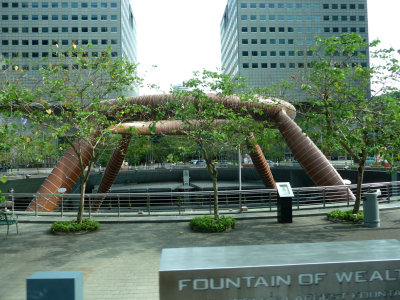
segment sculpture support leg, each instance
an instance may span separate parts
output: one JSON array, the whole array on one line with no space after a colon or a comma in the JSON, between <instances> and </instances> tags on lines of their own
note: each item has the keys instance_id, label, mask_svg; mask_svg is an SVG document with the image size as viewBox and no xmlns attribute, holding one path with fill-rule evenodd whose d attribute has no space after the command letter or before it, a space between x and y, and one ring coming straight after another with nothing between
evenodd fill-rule
<instances>
[{"instance_id":1,"label":"sculpture support leg","mask_svg":"<svg viewBox=\"0 0 400 300\"><path fill-rule=\"evenodd\" d=\"M80 166L78 158L72 146L70 147L66 153L52 171L41 187L38 192L37 203L33 198L26 211L35 211L35 205L37 205L37 211L52 211L56 210L61 198L58 191L61 187L66 189L65 193L68 193L75 184L80 176ZM86 167L92 157L92 146L87 142L83 140L76 140L74 143L74 147L81 150L83 162ZM52 196L40 195L41 194L53 194Z\"/></svg>"},{"instance_id":2,"label":"sculpture support leg","mask_svg":"<svg viewBox=\"0 0 400 300\"><path fill-rule=\"evenodd\" d=\"M304 134L301 129L284 111L280 111L275 118L278 127L288 146L296 159L313 181L313 182L319 186L338 186L345 185L340 175L317 146L313 143L311 139ZM354 200L355 198L352 192L345 189L335 191L335 197L346 199L349 191L349 197ZM329 193L332 195L334 193L333 190Z\"/></svg>"},{"instance_id":3,"label":"sculpture support leg","mask_svg":"<svg viewBox=\"0 0 400 300\"><path fill-rule=\"evenodd\" d=\"M97 193L101 194L102 193L108 193L117 176L119 172L126 155L132 136L133 135L127 134L129 135L123 135L120 141L111 158L108 163L100 184ZM92 205L92 211L97 211L100 207L103 201L104 197L95 199Z\"/></svg>"},{"instance_id":4,"label":"sculpture support leg","mask_svg":"<svg viewBox=\"0 0 400 300\"><path fill-rule=\"evenodd\" d=\"M253 133L250 133L246 141L249 152L254 165L260 176L266 188L276 189L277 187L271 171L263 153L259 145L257 144Z\"/></svg>"}]
</instances>

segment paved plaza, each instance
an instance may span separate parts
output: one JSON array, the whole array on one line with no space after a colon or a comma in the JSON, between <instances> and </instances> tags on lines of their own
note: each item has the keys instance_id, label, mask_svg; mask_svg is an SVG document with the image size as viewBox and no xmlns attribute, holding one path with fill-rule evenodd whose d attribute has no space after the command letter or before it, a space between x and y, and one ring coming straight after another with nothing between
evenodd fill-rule
<instances>
[{"instance_id":1,"label":"paved plaza","mask_svg":"<svg viewBox=\"0 0 400 300\"><path fill-rule=\"evenodd\" d=\"M236 229L229 232L218 234L206 234L190 232L187 222L113 223L103 223L97 232L79 235L53 235L49 233L50 223L19 223L20 234L16 235L14 225L7 240L3 240L6 230L4 226L0 226L0 300L26 300L26 278L38 271L52 271L81 270L84 274L84 300L115 299L158 299L158 270L162 248L250 245L286 243L321 242L384 239L400 239L400 209L392 209L381 211L381 228L367 228L360 225L352 225L345 223L332 223L321 215L294 216L293 223L285 224L277 223L276 218L272 217L239 220Z\"/></svg>"}]
</instances>

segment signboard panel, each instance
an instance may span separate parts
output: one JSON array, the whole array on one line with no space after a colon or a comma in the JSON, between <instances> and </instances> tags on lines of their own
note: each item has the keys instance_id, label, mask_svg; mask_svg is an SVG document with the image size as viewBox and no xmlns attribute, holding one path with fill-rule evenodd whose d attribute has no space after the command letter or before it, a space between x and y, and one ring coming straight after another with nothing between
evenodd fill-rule
<instances>
[{"instance_id":1,"label":"signboard panel","mask_svg":"<svg viewBox=\"0 0 400 300\"><path fill-rule=\"evenodd\" d=\"M161 300L192 299L262 300L273 299L292 300L357 299L400 299L400 242L396 240L292 244L247 246L164 249L162 254L159 273Z\"/></svg>"}]
</instances>

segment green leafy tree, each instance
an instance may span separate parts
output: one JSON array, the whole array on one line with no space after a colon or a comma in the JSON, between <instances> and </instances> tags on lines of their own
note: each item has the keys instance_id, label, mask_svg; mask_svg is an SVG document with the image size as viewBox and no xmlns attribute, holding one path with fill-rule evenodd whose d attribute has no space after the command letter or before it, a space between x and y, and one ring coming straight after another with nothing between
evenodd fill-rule
<instances>
[{"instance_id":1,"label":"green leafy tree","mask_svg":"<svg viewBox=\"0 0 400 300\"><path fill-rule=\"evenodd\" d=\"M120 136L112 134L110 127L118 124L142 111L141 107L129 104L125 95L131 91L134 85L139 85L141 81L136 75L136 65L120 58L111 58L111 49L104 51L98 56L88 56L88 49L79 49L75 46L63 52L56 52L57 60L49 61L48 67L40 70L43 80L37 88L32 89L16 85L15 89L9 93L9 98L15 108L19 110L20 114L30 119L35 125L45 129L53 138L60 138L72 148L79 162L81 191L77 222L82 224L86 184L94 164L103 152L115 146ZM117 99L110 103L104 103L103 100L111 98ZM90 151L89 158L85 152Z\"/></svg>"},{"instance_id":2,"label":"green leafy tree","mask_svg":"<svg viewBox=\"0 0 400 300\"><path fill-rule=\"evenodd\" d=\"M257 126L249 112L244 109L237 111L213 100L209 92L215 93L220 97L225 97L233 95L234 91L244 87L243 79L233 79L228 75L223 75L216 72L205 71L194 73L195 77L183 83L186 90L177 90L173 91L176 100L171 101L174 118L182 122L184 130L183 130L188 139L196 143L201 150L201 154L204 159L213 184L214 198L214 219L219 220L218 187L217 178L218 174L217 165L217 155L220 148L224 145L229 145L235 148L244 142L246 134L252 130ZM249 95L245 95L243 100L250 100Z\"/></svg>"},{"instance_id":3,"label":"green leafy tree","mask_svg":"<svg viewBox=\"0 0 400 300\"><path fill-rule=\"evenodd\" d=\"M308 95L307 109L302 119L304 128L310 135L322 140L322 147L334 151L345 151L358 165L358 170L356 200L353 209L354 214L358 213L361 199L361 190L367 157L380 155L389 160L398 148L398 135L400 122L399 99L386 92L396 89L393 85L388 85L389 80L399 82L399 66L394 49L376 52L372 55L380 56L382 65L369 67L360 64L360 56L363 57L370 47L377 46L377 41L369 45L358 34L346 34L339 37L331 37L327 39L318 38L316 46L311 49L314 53L314 58L311 69L305 74L304 79L301 83L303 89Z\"/></svg>"}]
</instances>

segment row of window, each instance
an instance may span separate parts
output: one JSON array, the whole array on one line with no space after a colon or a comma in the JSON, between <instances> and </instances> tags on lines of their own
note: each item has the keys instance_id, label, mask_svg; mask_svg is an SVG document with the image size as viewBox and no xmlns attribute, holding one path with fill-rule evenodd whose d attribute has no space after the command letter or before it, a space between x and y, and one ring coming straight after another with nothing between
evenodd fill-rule
<instances>
[{"instance_id":1,"label":"row of window","mask_svg":"<svg viewBox=\"0 0 400 300\"><path fill-rule=\"evenodd\" d=\"M251 39L247 39L247 38L241 40L241 44L244 45L250 44L254 45L259 44L264 45L268 44L273 45L279 44L280 45L290 44L305 45L312 45L313 43L313 39L296 39L298 40L290 39L273 39L275 38L267 39L257 39L255 38ZM349 32L346 28L342 28L341 32L345 33ZM339 28L332 28L335 30L332 32L338 32ZM355 30L353 31L353 28L350 28L351 32L358 32ZM365 32L365 28L362 28L363 31L360 30L359 32ZM329 32L330 28L327 28L325 32Z\"/></svg>"},{"instance_id":2,"label":"row of window","mask_svg":"<svg viewBox=\"0 0 400 300\"><path fill-rule=\"evenodd\" d=\"M20 3L16 2L2 2L1 8L40 8L38 7L45 8L100 8L117 8L118 6L117 2L110 2L112 3L104 2L70 2L40 2L42 3L36 2L31 2L33 3L25 2Z\"/></svg>"},{"instance_id":3,"label":"row of window","mask_svg":"<svg viewBox=\"0 0 400 300\"><path fill-rule=\"evenodd\" d=\"M317 15L312 16L310 15L273 15L241 15L241 20L244 21L267 21L267 19L270 21L277 21L275 20L282 21L312 21L321 22L321 16ZM323 16L323 21L357 21L357 16L354 15L350 16L345 15L343 16L331 16L333 17L327 16ZM364 15L358 17L358 21L365 21L366 19Z\"/></svg>"},{"instance_id":4,"label":"row of window","mask_svg":"<svg viewBox=\"0 0 400 300\"><path fill-rule=\"evenodd\" d=\"M1 16L1 20L5 21L9 20L18 21L18 20L29 21L30 16L32 21L39 21L39 19L43 21L54 20L52 21L64 20L62 21L77 20L87 21L89 20L96 21L100 20L102 21L106 21L110 20L113 21L117 21L119 16L115 15L99 15L95 14L91 15L90 16L85 14L83 15L75 15L77 14L69 15L60 15L56 14L52 15L44 15L38 16L40 15L3 15Z\"/></svg>"},{"instance_id":5,"label":"row of window","mask_svg":"<svg viewBox=\"0 0 400 300\"><path fill-rule=\"evenodd\" d=\"M283 57L287 56L292 57L296 56L296 55L300 57L309 56L313 56L313 51L297 51L291 50L287 51L283 50L281 51L269 51L269 56L274 57L278 56ZM268 51L264 50L260 51L255 50L249 51L246 50L241 53L243 57L247 57L249 56L253 57L257 57L259 56L264 57L268 56ZM366 56L366 51L356 51L353 55L358 57L359 53L364 56ZM339 55L338 52L337 55Z\"/></svg>"},{"instance_id":6,"label":"row of window","mask_svg":"<svg viewBox=\"0 0 400 300\"><path fill-rule=\"evenodd\" d=\"M287 32L291 33L295 32L300 33L320 33L323 31L321 27L267 27L262 27L264 26L258 27L249 27L243 26L245 27L241 27L241 32L244 33L258 33L256 32L265 33L267 32L272 33L283 33ZM343 29L344 31L342 32L357 32L357 28L355 27L350 27L350 29ZM335 32L339 32L339 27L332 27L332 31ZM365 27L359 27L358 30L360 32L365 32ZM324 32L331 32L329 31L325 31L325 28L331 28L329 27L324 27ZM346 27L340 27L343 28L348 28Z\"/></svg>"},{"instance_id":7,"label":"row of window","mask_svg":"<svg viewBox=\"0 0 400 300\"><path fill-rule=\"evenodd\" d=\"M33 46L38 46L39 44L39 40L33 39L35 40L12 40L11 42L7 40L2 40L1 43L2 46L12 45L15 46L21 45L26 46L32 45ZM109 40L107 39L100 39L102 40L94 39L82 39L81 42L82 45L87 45L90 43L94 45L102 44L103 45L107 45L109 44L114 45L118 44L118 40L114 39ZM80 41L76 40L72 40L72 43L68 40L50 40L44 39L46 40L41 40L40 43L42 45L67 45L73 44L78 45Z\"/></svg>"},{"instance_id":8,"label":"row of window","mask_svg":"<svg viewBox=\"0 0 400 300\"><path fill-rule=\"evenodd\" d=\"M60 32L64 33L68 33L70 32L74 33L81 32L87 33L88 32L96 33L98 32L105 33L109 32L113 33L117 33L119 28L115 27L90 27L89 31L89 27L50 27L52 28L46 27L35 27L27 28L29 27L24 27L20 29L22 33L27 33L29 32L34 33L38 33L39 31L43 33L50 33L48 32L56 33ZM11 28L11 32L8 27L3 27L2 29L2 33L9 33L7 32L17 33L19 28L15 27Z\"/></svg>"},{"instance_id":9,"label":"row of window","mask_svg":"<svg viewBox=\"0 0 400 300\"><path fill-rule=\"evenodd\" d=\"M282 9L286 8L287 9L309 9L313 8L318 10L322 7L321 6L320 4L315 4L311 5L310 3L295 3L297 4L290 3L284 4L286 3L259 3L257 7L257 3L241 3L241 8L244 9L248 8L253 9L258 9L256 8L265 9L265 8L272 9L276 9L274 8ZM357 9L355 8L361 9L365 9L365 5L363 4L351 4L343 3L341 4L323 4L323 9L329 9L331 6L331 9Z\"/></svg>"},{"instance_id":10,"label":"row of window","mask_svg":"<svg viewBox=\"0 0 400 300\"><path fill-rule=\"evenodd\" d=\"M264 69L269 68L275 69L278 68L282 69L289 68L300 68L302 69L306 67L311 68L311 63L296 63L292 62L288 63L280 62L282 63L277 63L273 62L275 63L244 63L242 64L242 68L247 69L251 67L252 69L256 69L260 68ZM362 68L363 67L367 67L367 63L361 63ZM352 66L355 67L358 65L354 63Z\"/></svg>"},{"instance_id":11,"label":"row of window","mask_svg":"<svg viewBox=\"0 0 400 300\"><path fill-rule=\"evenodd\" d=\"M23 58L41 58L39 57L46 58L51 57L55 58L59 56L58 52L52 52L46 51L48 52L40 52L42 53L36 52L31 52L33 53L27 52L21 52L23 53L18 52L14 52L10 53L6 52L2 52L2 57L6 59L10 58L17 59L22 57ZM94 57L98 57L100 52L96 51L91 51L90 55ZM111 54L112 57L116 57L118 56L118 52L116 51L112 51ZM62 53L66 56L68 56L67 52ZM85 53L84 56L88 56L89 55L89 53ZM100 53L102 56L101 52Z\"/></svg>"}]
</instances>

